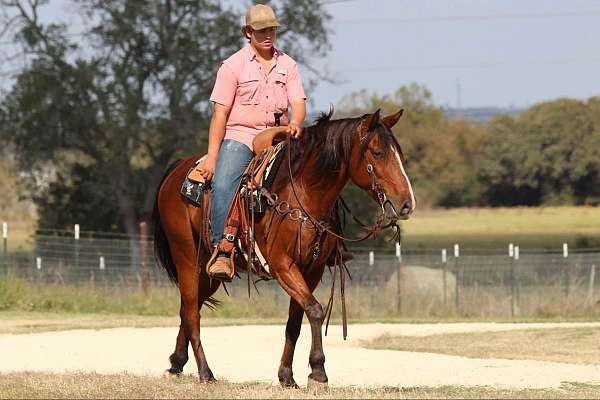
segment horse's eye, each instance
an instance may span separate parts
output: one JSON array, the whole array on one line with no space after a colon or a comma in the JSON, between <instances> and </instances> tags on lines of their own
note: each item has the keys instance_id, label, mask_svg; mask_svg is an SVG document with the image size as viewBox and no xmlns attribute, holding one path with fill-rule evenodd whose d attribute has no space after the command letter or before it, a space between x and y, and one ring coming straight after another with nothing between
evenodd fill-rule
<instances>
[{"instance_id":1,"label":"horse's eye","mask_svg":"<svg viewBox=\"0 0 600 400\"><path fill-rule=\"evenodd\" d=\"M372 151L373 156L377 159L383 159L384 157L384 151L380 149L377 149Z\"/></svg>"}]
</instances>

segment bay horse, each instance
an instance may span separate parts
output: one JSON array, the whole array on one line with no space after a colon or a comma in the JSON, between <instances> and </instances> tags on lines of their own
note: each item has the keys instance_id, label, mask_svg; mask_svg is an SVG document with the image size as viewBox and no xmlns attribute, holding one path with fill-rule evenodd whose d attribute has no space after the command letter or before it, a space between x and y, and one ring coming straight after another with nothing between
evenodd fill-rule
<instances>
[{"instance_id":1,"label":"bay horse","mask_svg":"<svg viewBox=\"0 0 600 400\"><path fill-rule=\"evenodd\" d=\"M290 297L289 313L285 331L285 342L278 373L279 382L285 387L297 387L292 370L292 361L304 313L310 322L312 341L309 358L311 370L308 379L309 385L327 385L328 379L324 366L325 359L322 342L322 330L325 314L322 306L312 294L323 274L328 259L338 244L338 238L334 232L326 227L335 204L344 186L350 181L367 192L379 205L383 211L391 209L394 219L407 219L415 206L415 200L409 179L404 168L401 147L390 130L401 117L403 110L381 118L380 111L360 117L332 120L333 109L327 114L323 114L312 126L305 128L301 139L287 141L288 150L270 189L279 199L278 207L268 207L264 215L256 218L255 241L268 263L271 274ZM180 195L180 189L187 173L201 155L197 154L171 164L159 186L153 213L155 248L155 254L159 263L178 286L181 294L180 315L181 321L174 351L169 359L171 366L166 372L179 375L188 359L188 344L190 342L197 365L199 379L207 381L214 379L203 350L200 338L200 310L203 304L214 305L215 301L212 297L219 287L221 282L209 279L205 266L212 252L200 235L206 207L196 207ZM236 271L245 268L236 262ZM281 208L292 211L282 213Z\"/></svg>"}]
</instances>

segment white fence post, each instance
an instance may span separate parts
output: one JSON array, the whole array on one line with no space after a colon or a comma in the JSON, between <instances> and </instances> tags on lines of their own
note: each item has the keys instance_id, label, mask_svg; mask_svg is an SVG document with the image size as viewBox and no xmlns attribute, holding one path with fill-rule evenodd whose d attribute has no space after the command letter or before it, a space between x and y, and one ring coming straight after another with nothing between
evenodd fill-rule
<instances>
[{"instance_id":1,"label":"white fence post","mask_svg":"<svg viewBox=\"0 0 600 400\"><path fill-rule=\"evenodd\" d=\"M460 249L458 244L454 244L454 251L455 273L456 280L455 289L455 303L456 311L459 312L460 310L460 299L459 301L460 295L461 275L459 269L459 265Z\"/></svg>"}]
</instances>

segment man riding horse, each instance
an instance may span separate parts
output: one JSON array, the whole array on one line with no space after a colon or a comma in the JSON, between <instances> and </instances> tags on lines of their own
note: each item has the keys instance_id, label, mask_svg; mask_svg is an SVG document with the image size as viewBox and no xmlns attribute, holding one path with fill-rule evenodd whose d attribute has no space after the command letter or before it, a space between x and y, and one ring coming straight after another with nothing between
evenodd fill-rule
<instances>
[{"instance_id":1,"label":"man riding horse","mask_svg":"<svg viewBox=\"0 0 600 400\"><path fill-rule=\"evenodd\" d=\"M246 23L242 30L249 43L222 63L210 99L213 104L213 112L209 132L209 146L202 173L207 181L212 180L211 224L212 228L212 241L215 251L207 267L209 276L214 279L227 280L233 275L233 265L225 241L233 241L233 237L223 237L225 221L243 173L253 156L252 143L255 136L265 129L275 125L275 113L281 113L281 124L287 126L287 133L294 138L300 138L306 111L305 102L306 98L296 62L289 56L274 47L279 24L271 7L259 4L250 7L246 14ZM291 118L288 119L288 102L291 106Z\"/></svg>"},{"instance_id":2,"label":"man riding horse","mask_svg":"<svg viewBox=\"0 0 600 400\"><path fill-rule=\"evenodd\" d=\"M222 63L211 99L214 107L209 136L209 150L202 175L213 182L212 203L208 196L201 197L199 204L190 200L179 191L191 170L198 167L199 154L175 161L169 166L159 186L152 215L155 253L158 262L178 288L181 294L180 315L181 320L168 374L180 375L188 359L188 348L192 349L200 379L206 381L214 379L200 340L200 312L203 304L216 305L214 295L222 284L234 276L229 254L218 250L232 248L231 226L225 219L246 166L251 163L252 151L253 139L259 132L275 125L275 112L282 113L283 128L269 128L290 134L284 143L280 169L276 169L269 187L245 183L246 195L256 188L267 199L266 204L261 217L252 218L247 232L239 231L252 239L268 263L269 273L290 297L284 347L277 375L282 386L297 387L292 369L295 348L304 315L309 320L311 334L308 385L327 385L321 327L332 309L332 297L325 310L313 293L321 280L327 265L335 265L339 271L342 302L342 320L345 324L343 240L339 213L340 195L346 184L351 182L370 196L380 210L380 215L361 241L388 227L397 227L397 219L408 219L415 207L414 193L403 165L404 159L400 144L392 132L403 111L384 116L379 111L357 117L332 120L333 110L321 116L313 125L302 128L305 112L305 97L297 67L292 59L273 47L278 23L272 10L266 6L254 6L248 11L243 31L251 43ZM252 273L251 254L249 250L247 265L235 262L238 269ZM212 244L208 240L208 204L212 211ZM290 102L293 107L288 124L287 108Z\"/></svg>"}]
</instances>

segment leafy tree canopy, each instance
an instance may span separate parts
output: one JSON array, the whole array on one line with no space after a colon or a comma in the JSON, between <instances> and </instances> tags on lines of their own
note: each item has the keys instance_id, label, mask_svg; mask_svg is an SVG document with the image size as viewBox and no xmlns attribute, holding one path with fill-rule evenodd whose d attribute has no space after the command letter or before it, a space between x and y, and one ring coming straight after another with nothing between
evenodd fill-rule
<instances>
[{"instance_id":1,"label":"leafy tree canopy","mask_svg":"<svg viewBox=\"0 0 600 400\"><path fill-rule=\"evenodd\" d=\"M150 211L157 185L167 164L175 158L205 146L210 115L209 96L220 61L232 54L243 44L240 28L241 16L214 0L149 1L139 0L74 0L73 4L89 22L89 27L81 36L71 37L63 24L42 24L38 16L46 1L0 0L3 7L16 17L12 21L16 36L30 60L29 66L17 75L16 82L7 97L0 102L0 138L13 142L22 169L36 173L53 168L57 179L48 186L48 195L36 197L42 216L42 224L49 223L54 228L71 225L72 220L85 217L81 224L104 230L123 229L131 233L136 232L139 219ZM278 44L297 59L304 62L325 54L329 46L326 25L329 18L318 0L282 0L273 4L284 26ZM92 204L111 210L106 213L87 213Z\"/></svg>"}]
</instances>

